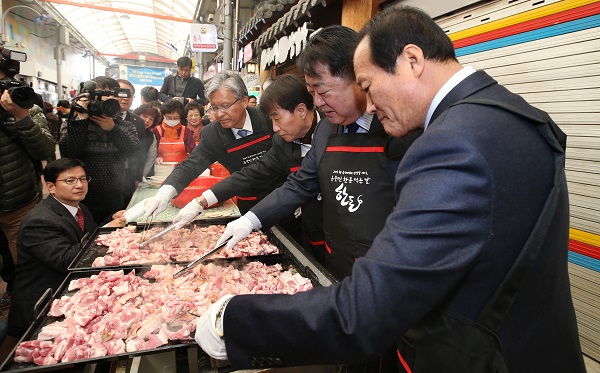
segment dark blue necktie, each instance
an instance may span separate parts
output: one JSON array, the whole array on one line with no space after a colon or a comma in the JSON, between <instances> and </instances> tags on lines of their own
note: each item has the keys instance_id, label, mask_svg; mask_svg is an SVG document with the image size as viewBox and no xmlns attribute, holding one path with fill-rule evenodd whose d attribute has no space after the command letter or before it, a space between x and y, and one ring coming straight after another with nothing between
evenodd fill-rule
<instances>
[{"instance_id":1,"label":"dark blue necktie","mask_svg":"<svg viewBox=\"0 0 600 373\"><path fill-rule=\"evenodd\" d=\"M238 135L243 138L244 137L248 136L249 135L249 131L245 129L242 129L238 131Z\"/></svg>"},{"instance_id":2,"label":"dark blue necktie","mask_svg":"<svg viewBox=\"0 0 600 373\"><path fill-rule=\"evenodd\" d=\"M359 127L360 126L356 123L351 123L353 124L347 125L347 133L352 134L356 133Z\"/></svg>"}]
</instances>

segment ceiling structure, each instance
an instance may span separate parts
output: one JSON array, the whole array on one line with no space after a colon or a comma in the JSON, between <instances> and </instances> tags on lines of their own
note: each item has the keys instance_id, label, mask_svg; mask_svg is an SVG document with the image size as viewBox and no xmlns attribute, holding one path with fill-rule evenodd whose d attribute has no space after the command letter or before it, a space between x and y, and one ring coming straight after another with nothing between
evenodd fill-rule
<instances>
[{"instance_id":1,"label":"ceiling structure","mask_svg":"<svg viewBox=\"0 0 600 373\"><path fill-rule=\"evenodd\" d=\"M171 62L184 55L189 55L189 42L190 24L195 20L208 23L208 14L219 14L218 0L34 0L38 5L55 18L57 22L69 28L71 35L83 43L86 52L92 53L105 60L113 58L123 58L138 59L140 55L145 60L161 62ZM238 7L244 9L250 9L253 0L240 0ZM213 23L220 27L219 18L215 17Z\"/></svg>"}]
</instances>

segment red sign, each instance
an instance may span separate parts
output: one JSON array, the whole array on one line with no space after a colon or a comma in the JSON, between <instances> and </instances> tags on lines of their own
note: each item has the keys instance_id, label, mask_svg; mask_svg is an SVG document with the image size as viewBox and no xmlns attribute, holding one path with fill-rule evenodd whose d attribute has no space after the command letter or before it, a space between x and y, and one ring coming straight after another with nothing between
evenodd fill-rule
<instances>
[{"instance_id":1,"label":"red sign","mask_svg":"<svg viewBox=\"0 0 600 373\"><path fill-rule=\"evenodd\" d=\"M253 52L252 47L252 43L250 43L245 46L244 47L244 57L243 62L246 63L252 59Z\"/></svg>"}]
</instances>

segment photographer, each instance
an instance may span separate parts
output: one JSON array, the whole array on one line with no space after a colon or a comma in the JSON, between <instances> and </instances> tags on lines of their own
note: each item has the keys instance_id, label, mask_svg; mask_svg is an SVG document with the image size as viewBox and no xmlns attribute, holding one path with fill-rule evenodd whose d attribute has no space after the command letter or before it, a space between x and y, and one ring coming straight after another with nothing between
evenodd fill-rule
<instances>
[{"instance_id":1,"label":"photographer","mask_svg":"<svg viewBox=\"0 0 600 373\"><path fill-rule=\"evenodd\" d=\"M140 146L140 141L134 127L130 124L123 121L119 115L120 109L119 102L113 98L115 91L120 89L118 82L109 77L99 76L83 85L81 94L75 98L71 113L66 125L61 129L60 150L63 156L80 159L87 165L88 175L96 181L89 186L89 190L84 202L89 208L96 223L100 223L114 212L125 208L124 196L125 158L134 156Z\"/></svg>"},{"instance_id":2,"label":"photographer","mask_svg":"<svg viewBox=\"0 0 600 373\"><path fill-rule=\"evenodd\" d=\"M16 240L20 222L41 198L41 186L40 181L41 161L53 157L55 144L41 109L32 104L38 99L33 90L23 82L15 80L14 76L19 73L20 62L27 60L24 53L11 51L0 47L0 188L0 234L4 235L8 241L8 251L4 245L0 245L0 252L4 265L0 274L7 285L7 291L0 301L0 307L5 308L10 302L10 295L14 273L14 262L16 262Z\"/></svg>"},{"instance_id":3,"label":"photographer","mask_svg":"<svg viewBox=\"0 0 600 373\"><path fill-rule=\"evenodd\" d=\"M191 101L195 101L201 104L205 104L206 100L204 92L205 88L203 82L199 79L191 76L192 60L188 57L180 57L177 61L177 72L176 74L165 77L159 93L159 97L160 101L165 102L172 98L180 99L183 105L184 105Z\"/></svg>"}]
</instances>

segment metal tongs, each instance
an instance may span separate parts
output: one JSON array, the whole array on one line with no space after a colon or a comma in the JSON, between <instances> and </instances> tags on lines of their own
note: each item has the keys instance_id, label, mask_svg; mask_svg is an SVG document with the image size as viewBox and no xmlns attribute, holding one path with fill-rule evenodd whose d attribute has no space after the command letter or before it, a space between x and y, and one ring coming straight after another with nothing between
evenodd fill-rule
<instances>
[{"instance_id":1,"label":"metal tongs","mask_svg":"<svg viewBox=\"0 0 600 373\"><path fill-rule=\"evenodd\" d=\"M231 238L231 236L224 241L205 254L190 263L178 272L174 273L173 278L178 278L180 277L195 267L203 261L215 253L219 250L224 247Z\"/></svg>"},{"instance_id":2,"label":"metal tongs","mask_svg":"<svg viewBox=\"0 0 600 373\"><path fill-rule=\"evenodd\" d=\"M139 248L143 248L145 246L150 242L160 237L166 233L172 230L176 227L176 223L175 223L173 224L172 224L160 232L156 234L144 241L139 244Z\"/></svg>"}]
</instances>

